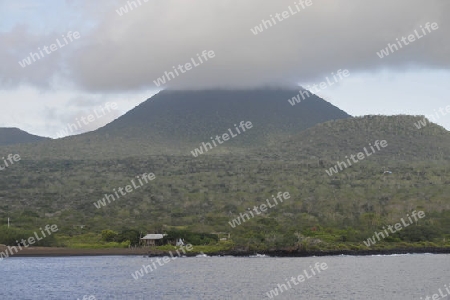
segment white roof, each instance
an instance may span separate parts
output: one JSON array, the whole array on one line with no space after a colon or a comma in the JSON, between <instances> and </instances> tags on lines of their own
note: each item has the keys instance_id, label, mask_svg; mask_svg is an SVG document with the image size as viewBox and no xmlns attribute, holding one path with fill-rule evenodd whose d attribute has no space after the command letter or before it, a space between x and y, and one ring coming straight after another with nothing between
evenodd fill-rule
<instances>
[{"instance_id":1,"label":"white roof","mask_svg":"<svg viewBox=\"0 0 450 300\"><path fill-rule=\"evenodd\" d=\"M147 235L140 239L145 239L145 240L149 239L153 240L157 239L161 239L167 234L147 234Z\"/></svg>"}]
</instances>

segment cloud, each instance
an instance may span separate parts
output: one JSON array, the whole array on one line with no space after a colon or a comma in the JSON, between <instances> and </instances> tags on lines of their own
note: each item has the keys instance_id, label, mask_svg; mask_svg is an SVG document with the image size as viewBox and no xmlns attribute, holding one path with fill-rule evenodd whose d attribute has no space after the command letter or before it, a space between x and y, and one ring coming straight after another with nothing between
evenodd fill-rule
<instances>
[{"instance_id":1,"label":"cloud","mask_svg":"<svg viewBox=\"0 0 450 300\"><path fill-rule=\"evenodd\" d=\"M204 50L214 50L216 57L170 81L165 87L181 88L224 87L245 87L266 84L295 84L299 82L314 81L340 68L355 72L372 72L384 69L402 70L410 67L448 69L450 64L449 22L445 15L450 9L450 1L397 0L364 1L356 0L312 0L313 5L255 36L250 30L265 20L294 6L294 0L263 1L259 0L233 1L189 0L139 1L143 4L120 17L116 11L121 6L127 5L127 1L108 2L101 0L94 5L89 1L71 0L66 3L83 17L78 21L96 23L88 29L80 24L82 39L76 47L63 49L25 69L20 68L17 61L31 51L64 33L61 28L40 36L31 34L24 27L16 27L11 32L0 34L0 43L8 46L0 49L0 64L7 68L0 70L0 86L8 87L25 83L43 87L51 86L56 78L89 92L122 92L153 88L157 89L153 82L167 71L173 71L172 67L189 62ZM438 22L439 29L383 59L375 54L400 37L409 35L427 22Z\"/></svg>"},{"instance_id":2,"label":"cloud","mask_svg":"<svg viewBox=\"0 0 450 300\"><path fill-rule=\"evenodd\" d=\"M61 53L56 52L35 62L23 69L18 62L27 57L32 52L36 53L40 47L51 44L49 41L51 37L58 38L59 34L54 33L38 35L28 31L27 26L23 25L19 25L14 27L10 32L4 33L0 33L0 45L8 45L5 47L0 47L0 63L2 67L0 70L0 86L4 88L14 88L22 84L28 84L39 87L46 88L50 86L54 75L58 74L61 70L63 62L61 59Z\"/></svg>"}]
</instances>

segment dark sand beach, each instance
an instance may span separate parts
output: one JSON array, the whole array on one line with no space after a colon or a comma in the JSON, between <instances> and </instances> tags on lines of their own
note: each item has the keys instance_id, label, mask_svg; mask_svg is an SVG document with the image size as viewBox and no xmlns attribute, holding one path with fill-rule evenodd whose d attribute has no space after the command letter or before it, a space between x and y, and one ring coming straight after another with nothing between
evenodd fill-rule
<instances>
[{"instance_id":1,"label":"dark sand beach","mask_svg":"<svg viewBox=\"0 0 450 300\"><path fill-rule=\"evenodd\" d=\"M221 251L213 253L208 253L209 256L225 256L246 257L258 254L263 254L274 257L300 257L323 256L350 255L356 256L377 255L410 254L420 254L424 253L441 254L450 254L450 248L411 248L409 249L397 249L375 250L362 250L358 251L354 250L317 251L291 251L285 250L263 251L254 252L252 251L240 251L236 250L230 251ZM96 249L79 249L50 247L27 247L9 256L18 257L46 257L69 256L103 256L126 255L137 255L160 256L170 255L168 251L164 251L153 249L147 247L137 248L118 248ZM194 256L202 253L193 251L185 254L187 256ZM0 252L4 252L7 248L3 245L0 245Z\"/></svg>"}]
</instances>

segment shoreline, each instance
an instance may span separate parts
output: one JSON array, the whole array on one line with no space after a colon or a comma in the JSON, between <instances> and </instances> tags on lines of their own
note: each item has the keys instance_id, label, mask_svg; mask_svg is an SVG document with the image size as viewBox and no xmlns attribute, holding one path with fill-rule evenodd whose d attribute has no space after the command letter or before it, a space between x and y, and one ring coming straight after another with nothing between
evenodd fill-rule
<instances>
[{"instance_id":1,"label":"shoreline","mask_svg":"<svg viewBox=\"0 0 450 300\"><path fill-rule=\"evenodd\" d=\"M322 251L318 250L310 251L271 250L263 251L255 251L237 250L221 251L209 253L205 253L208 256L221 256L248 257L258 255L265 255L269 257L303 257L326 256L337 256L341 255L356 256L385 255L408 254L423 254L427 253L434 254L450 254L450 247L445 248L404 248L376 250L338 250ZM169 255L169 251L164 251L146 248L119 248L97 249L82 249L60 248L36 247L30 247L9 256L12 257L58 257L81 256L134 256L141 255L151 257L161 257ZM194 251L186 253L186 257L192 257L203 253ZM6 248L0 246L0 251L4 251Z\"/></svg>"}]
</instances>

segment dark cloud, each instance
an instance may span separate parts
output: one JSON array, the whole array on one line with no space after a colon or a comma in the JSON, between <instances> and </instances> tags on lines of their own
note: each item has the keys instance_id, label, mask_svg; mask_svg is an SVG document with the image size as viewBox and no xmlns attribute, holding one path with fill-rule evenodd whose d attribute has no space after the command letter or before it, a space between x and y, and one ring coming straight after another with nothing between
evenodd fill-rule
<instances>
[{"instance_id":1,"label":"dark cloud","mask_svg":"<svg viewBox=\"0 0 450 300\"><path fill-rule=\"evenodd\" d=\"M89 31L81 32L82 38L76 47L66 51L62 50L22 70L17 61L38 46L53 38L54 34L47 34L40 37L31 35L21 27L0 35L0 42L8 47L0 49L1 64L8 69L0 72L0 81L3 87L25 82L40 86L48 85L55 76L60 76L69 82L74 82L84 90L100 92L126 91L156 87L152 82L175 66L189 62L204 50L214 50L216 57L170 81L165 87L244 87L265 84L295 84L299 82L316 80L340 68L351 70L353 74L358 71L369 72L385 68L400 69L413 67L448 68L450 64L449 22L446 15L450 9L450 1L395 0L367 1L355 0L317 0L309 7L257 35L250 30L273 15L294 6L294 0L263 1L259 0L231 1L191 0L141 1L141 6L120 17L115 10L128 1L120 1L113 4L102 0L94 6L86 1L71 0L71 4L86 15L86 21L98 24ZM410 34L427 22L438 22L439 29L384 59L380 59L375 53L401 37Z\"/></svg>"}]
</instances>

